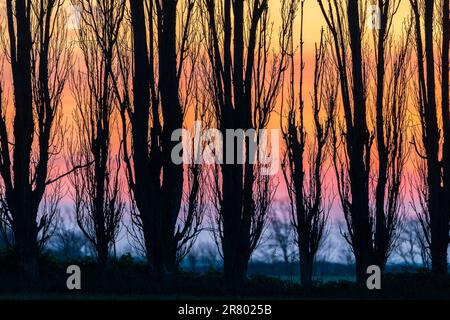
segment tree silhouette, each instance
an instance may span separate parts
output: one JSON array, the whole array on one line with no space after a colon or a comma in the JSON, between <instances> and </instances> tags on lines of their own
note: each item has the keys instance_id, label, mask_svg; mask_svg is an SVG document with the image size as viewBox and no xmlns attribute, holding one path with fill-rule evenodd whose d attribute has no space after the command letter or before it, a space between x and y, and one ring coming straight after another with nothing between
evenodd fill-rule
<instances>
[{"instance_id":1,"label":"tree silhouette","mask_svg":"<svg viewBox=\"0 0 450 320\"><path fill-rule=\"evenodd\" d=\"M180 250L184 250L198 233L201 212L199 202L201 195L199 182L201 171L199 166L188 167L185 175L183 165L174 163L171 158L171 152L180 141L172 141L172 135L175 130L183 128L183 123L190 101L191 84L196 82L194 74L196 57L192 49L196 35L193 28L196 14L194 0L176 1L134 1L129 1L132 50L130 58L126 53L122 56L121 81L125 90L116 89L121 101L122 148L129 185L136 208L133 221L138 230L142 231L143 245L152 270L159 275L173 272L177 267ZM186 208L182 208L185 185L188 189ZM185 83L183 90L187 98L181 101L180 96L181 83ZM181 211L188 212L186 219L182 219ZM129 146L128 127L131 134L131 146ZM188 176L191 180L187 183Z\"/></svg>"},{"instance_id":2,"label":"tree silhouette","mask_svg":"<svg viewBox=\"0 0 450 320\"><path fill-rule=\"evenodd\" d=\"M437 2L410 0L415 28L415 44L417 59L417 92L416 103L420 117L421 128L420 145L415 138L413 143L418 157L426 163L421 169L420 175L422 179L423 188L419 191L421 210L416 210L420 219L430 252L433 271L439 273L447 273L447 252L449 241L450 204L450 123L449 100L449 76L448 72L449 62L449 0L444 0ZM435 31L438 31L441 42L436 45L441 46L439 67L441 90L441 110L438 109L437 94L439 89L436 85ZM439 8L441 19L436 18L436 7ZM442 118L442 122L438 119Z\"/></svg>"},{"instance_id":3,"label":"tree silhouette","mask_svg":"<svg viewBox=\"0 0 450 320\"><path fill-rule=\"evenodd\" d=\"M262 255L263 260L274 263L282 261L284 265L284 273L292 278L294 271L294 264L298 259L298 246L297 246L295 233L292 227L291 218L291 212L289 204L285 203L276 203L271 213L268 224L268 236L260 242L263 242L259 248L258 253Z\"/></svg>"},{"instance_id":4,"label":"tree silhouette","mask_svg":"<svg viewBox=\"0 0 450 320\"><path fill-rule=\"evenodd\" d=\"M314 90L312 94L312 106L314 122L314 139L308 147L307 132L304 120L303 75L304 70L303 49L303 25L304 1L300 1L301 16L300 25L300 85L298 103L295 97L295 89L294 84L295 72L293 35L291 33L291 62L290 95L287 114L281 114L288 120L283 132L286 145L286 152L283 169L291 205L291 218L296 234L300 260L300 278L302 285L308 286L312 285L313 266L317 252L322 243L330 210L324 198L324 166L327 156L327 147L331 133L336 106L337 94L337 79L334 72L324 74L331 66L330 61L326 59L327 49L323 32L315 53ZM295 12L298 2L292 0L285 12ZM282 19L290 19L294 24L295 15L292 14ZM305 154L309 148L309 157L305 159ZM308 162L306 168L307 172L305 172L305 160Z\"/></svg>"},{"instance_id":5,"label":"tree silhouette","mask_svg":"<svg viewBox=\"0 0 450 320\"><path fill-rule=\"evenodd\" d=\"M105 268L111 248L115 245L124 211L123 191L121 187L120 168L120 154L114 155L111 143L112 130L117 127L116 119L117 105L114 90L115 72L117 68L117 43L119 39L120 30L124 17L126 0L104 0L100 1L86 0L72 0L73 7L78 8L80 23L78 31L78 43L81 53L81 63L80 70L73 75L72 82L72 90L76 103L76 109L74 113L75 133L73 134L67 161L70 168L82 164L87 164L69 177L73 188L74 208L78 225L84 234L91 242L96 251L99 267Z\"/></svg>"},{"instance_id":6,"label":"tree silhouette","mask_svg":"<svg viewBox=\"0 0 450 320\"><path fill-rule=\"evenodd\" d=\"M374 244L375 264L383 269L387 262L388 258L394 247L403 213L402 183L405 164L407 157L407 150L405 145L406 133L406 115L408 99L408 84L411 78L409 67L411 55L409 40L411 33L411 24L407 22L401 38L396 42L393 37L392 24L401 1L381 1L378 3L381 13L381 23L379 31L374 33L375 60L374 64L376 68L374 79L375 87L374 91L375 111L375 138L377 146L377 157L376 162L378 166L376 175L374 219L375 228L374 235Z\"/></svg>"},{"instance_id":7,"label":"tree silhouette","mask_svg":"<svg viewBox=\"0 0 450 320\"><path fill-rule=\"evenodd\" d=\"M416 267L424 267L429 268L430 264L429 250L427 250L427 243L425 238L423 232L419 219L409 218L402 224L402 229L399 238L397 246L395 248L395 255L402 259L404 264L409 265Z\"/></svg>"},{"instance_id":8,"label":"tree silhouette","mask_svg":"<svg viewBox=\"0 0 450 320\"><path fill-rule=\"evenodd\" d=\"M280 38L280 55L270 50L272 32L268 15L268 5L266 0L236 1L225 0L221 1L205 0L203 4L204 22L204 35L206 39L206 50L209 64L205 68L207 93L210 95L211 123L222 133L224 146L235 145L234 150L223 150L223 159L231 160L215 166L211 185L216 221L216 241L223 252L225 279L230 286L239 286L245 279L249 260L259 241L273 197L275 189L272 177L261 175L261 165L250 163L258 153L249 149L251 139L257 140L258 133L267 126L282 84L282 74L285 70L287 37L286 31L288 27L283 23ZM240 130L235 137L227 138L227 130ZM244 136L247 131L252 129L256 131L256 136ZM244 155L244 160L238 157L239 152ZM241 143L235 144L236 140Z\"/></svg>"},{"instance_id":9,"label":"tree silhouette","mask_svg":"<svg viewBox=\"0 0 450 320\"><path fill-rule=\"evenodd\" d=\"M64 220L61 220L55 233L49 242L48 248L64 259L78 259L88 255L95 255L95 250L92 246L92 244L78 227L73 215L69 213L64 216Z\"/></svg>"},{"instance_id":10,"label":"tree silhouette","mask_svg":"<svg viewBox=\"0 0 450 320\"><path fill-rule=\"evenodd\" d=\"M344 114L344 122L336 124L333 138L334 144L333 160L338 183L338 190L342 207L347 224L347 231L344 235L355 255L357 281L361 284L365 283L366 270L369 265L375 264L383 269L392 249L403 208L401 201L402 197L402 181L404 165L406 157L405 134L408 75L408 62L409 56L408 43L409 27L402 38L396 44L392 37L392 20L398 9L399 1L377 1L380 12L380 28L373 31L375 61L371 62L366 51L364 20L359 14L365 10L365 5L353 0L343 1L319 1L319 5L326 21L334 48L333 53L340 80L340 93ZM371 87L375 88L373 96L374 114L373 133L370 124L370 108L372 104L368 96ZM372 149L375 139L376 145L376 158L372 159ZM379 167L377 171L371 169L372 161ZM375 66L375 71L371 70L370 66ZM372 82L369 74L374 74ZM373 191L375 199L370 198Z\"/></svg>"},{"instance_id":11,"label":"tree silhouette","mask_svg":"<svg viewBox=\"0 0 450 320\"><path fill-rule=\"evenodd\" d=\"M60 152L62 127L58 125L60 118L61 97L70 66L71 50L66 44L66 30L62 27L66 19L62 0L42 0L38 1L24 0L6 0L6 9L8 38L5 42L5 51L11 66L13 85L13 98L14 115L12 135L9 131L9 127L6 106L2 106L0 122L0 171L4 187L4 197L7 208L7 217L14 235L14 247L18 260L20 273L25 279L33 281L38 278L39 272L37 260L39 251L39 238L51 222L53 215L38 214L48 185L59 180L50 178L52 157Z\"/></svg>"},{"instance_id":12,"label":"tree silhouette","mask_svg":"<svg viewBox=\"0 0 450 320\"><path fill-rule=\"evenodd\" d=\"M372 263L373 250L371 237L372 233L369 208L369 179L370 163L369 159L371 143L373 139L369 133L366 116L367 111L364 93L363 81L361 32L358 1L348 0L344 5L343 1L328 1L327 9L321 0L319 4L331 33L339 74L341 93L341 97L345 115L345 133L346 153L348 157L348 182L346 177L341 177L339 192L345 217L352 233L352 245L356 260L356 272L358 282L363 283L366 267ZM347 57L347 49L351 54L351 62ZM337 172L346 170L339 168ZM337 150L335 150L335 159L337 154ZM343 30L347 30L348 34Z\"/></svg>"}]
</instances>

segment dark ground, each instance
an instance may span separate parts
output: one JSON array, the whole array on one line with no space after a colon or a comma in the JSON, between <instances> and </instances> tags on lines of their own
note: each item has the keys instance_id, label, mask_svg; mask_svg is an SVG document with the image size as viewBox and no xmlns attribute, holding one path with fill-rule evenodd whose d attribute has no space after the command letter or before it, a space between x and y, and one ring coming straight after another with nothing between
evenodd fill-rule
<instances>
[{"instance_id":1,"label":"dark ground","mask_svg":"<svg viewBox=\"0 0 450 320\"><path fill-rule=\"evenodd\" d=\"M260 275L258 271L270 274L268 264L255 264L250 267L249 278L246 284L238 290L226 286L221 273L215 270L205 270L201 272L182 272L162 280L152 278L144 263L135 261L127 255L111 262L106 271L100 273L92 259L84 259L72 261L61 261L50 255L44 255L40 262L41 275L39 283L31 289L15 276L14 258L4 252L0 257L0 299L6 300L15 299L116 299L120 300L176 299L276 299L282 300L297 299L386 299L390 300L419 299L450 299L450 276L441 276L418 270L414 272L393 268L383 277L382 290L374 291L359 287L349 279L348 273L352 266L334 265L322 266L321 270L329 269L328 275L323 274L312 288L304 288L280 275ZM82 273L82 290L76 292L68 290L66 286L66 267L73 264L80 266ZM272 270L280 270L281 266L272 266ZM346 280L339 280L338 271L342 273L341 277Z\"/></svg>"}]
</instances>

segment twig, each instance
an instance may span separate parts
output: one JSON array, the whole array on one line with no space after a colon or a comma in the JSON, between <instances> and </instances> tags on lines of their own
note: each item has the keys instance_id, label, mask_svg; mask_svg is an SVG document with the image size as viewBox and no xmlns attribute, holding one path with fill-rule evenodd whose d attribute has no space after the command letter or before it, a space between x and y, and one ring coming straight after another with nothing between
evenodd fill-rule
<instances>
[{"instance_id":1,"label":"twig","mask_svg":"<svg viewBox=\"0 0 450 320\"><path fill-rule=\"evenodd\" d=\"M426 160L428 159L428 157L422 154L421 153L418 149L417 143L416 142L414 137L413 140L413 141L409 143L412 145L413 145L416 153L421 159Z\"/></svg>"},{"instance_id":2,"label":"twig","mask_svg":"<svg viewBox=\"0 0 450 320\"><path fill-rule=\"evenodd\" d=\"M74 167L69 171L53 179L47 181L45 185L49 185L73 173L78 170L91 166L94 162L95 161L92 161L88 163L83 165L79 165Z\"/></svg>"}]
</instances>

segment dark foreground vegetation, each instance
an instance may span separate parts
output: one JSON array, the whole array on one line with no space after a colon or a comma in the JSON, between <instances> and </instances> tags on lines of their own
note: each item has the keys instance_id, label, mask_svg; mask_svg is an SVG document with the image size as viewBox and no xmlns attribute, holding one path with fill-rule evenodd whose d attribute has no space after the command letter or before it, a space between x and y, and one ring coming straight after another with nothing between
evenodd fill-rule
<instances>
[{"instance_id":1,"label":"dark foreground vegetation","mask_svg":"<svg viewBox=\"0 0 450 320\"><path fill-rule=\"evenodd\" d=\"M256 273L257 270L261 270L264 266L256 264L250 269L254 271L239 289L227 286L222 273L212 269L201 272L190 272L180 271L163 279L153 277L149 272L146 264L135 260L128 254L112 261L104 271L100 272L94 260L87 258L76 261L62 261L51 255L43 255L40 259L41 276L38 283L31 288L17 276L17 267L7 252L0 255L0 300L17 299L33 300L48 299L75 299L88 300L105 299L132 300L213 299L274 299L281 300L300 299L304 300L315 299L361 299L365 300L380 299L450 299L450 277L446 275L436 275L426 271L419 270L412 272L397 267L394 272L387 272L382 283L382 290L371 291L348 280L339 280L327 281L327 277L315 282L312 287L306 288L292 281L284 280L276 276L269 276ZM69 291L66 286L66 267L72 264L79 265L82 270L82 290ZM349 279L343 274L342 279Z\"/></svg>"}]
</instances>

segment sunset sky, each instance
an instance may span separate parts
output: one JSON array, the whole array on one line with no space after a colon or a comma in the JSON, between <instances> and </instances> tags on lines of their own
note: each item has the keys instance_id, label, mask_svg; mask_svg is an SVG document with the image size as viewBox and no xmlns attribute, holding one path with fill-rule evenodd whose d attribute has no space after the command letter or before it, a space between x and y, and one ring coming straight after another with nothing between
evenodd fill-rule
<instances>
[{"instance_id":1,"label":"sunset sky","mask_svg":"<svg viewBox=\"0 0 450 320\"><path fill-rule=\"evenodd\" d=\"M304 11L304 52L305 68L304 72L305 80L304 92L306 105L310 104L309 97L309 93L312 89L312 85L314 66L314 50L315 44L319 41L320 37L321 28L326 25L319 7L317 0L305 0ZM272 42L275 46L278 44L277 33L280 27L281 21L281 17L280 12L281 4L279 0L269 0L269 6L270 18L274 26L274 34ZM402 28L402 23L409 13L409 6L408 1L402 0L399 10L394 21L394 34L398 34ZM63 102L65 115L70 117L73 107L74 101L69 86L66 86ZM66 0L68 11L71 16L67 25L70 30L70 37L72 41L76 41L76 30L74 30L76 20L74 10L69 0ZM299 13L298 13L295 27L295 38L296 44L298 47L300 27ZM9 72L4 72L3 77L6 86L9 87L10 77ZM5 3L0 5L1 11L0 18L5 20ZM297 53L296 59L297 69L299 57ZM75 60L79 59L79 56L75 55Z\"/></svg>"},{"instance_id":2,"label":"sunset sky","mask_svg":"<svg viewBox=\"0 0 450 320\"><path fill-rule=\"evenodd\" d=\"M311 103L310 94L312 87L314 67L314 52L315 44L319 41L321 29L325 23L317 1L315 0L306 0L304 7L304 54L305 66L304 75L305 79L304 88L305 106L306 104L305 117L307 126L311 126L311 112L309 108ZM280 12L281 4L279 0L269 0L269 8L270 18L273 23L274 31L272 42L275 47L278 43L277 35L281 24L281 16ZM74 108L74 99L69 85L67 85L63 97L63 110L64 116L70 125ZM402 27L402 23L409 13L409 6L408 1L403 0L393 26L394 30L394 34L400 34ZM69 31L71 40L76 42L76 15L69 1L67 0L68 10L72 15L68 24ZM278 128L280 123L279 112L275 112L272 117L270 128ZM300 25L299 13L298 12L295 27L295 36L296 46L298 46L299 39ZM3 78L7 91L11 93L10 77L9 72L5 72ZM296 77L298 80L299 74L298 70L299 64L299 57L297 49L296 62ZM285 198L286 194L281 183L281 187L278 193L279 198ZM327 180L333 181L333 172L329 170ZM189 119L185 125L188 128L192 126L193 119ZM80 58L79 54L75 54L75 66L82 61L76 62ZM62 158L59 162L64 171L65 164ZM279 106L281 101L278 101L277 111L279 111ZM4 8L0 11L4 14ZM280 174L280 180L284 180Z\"/></svg>"}]
</instances>

